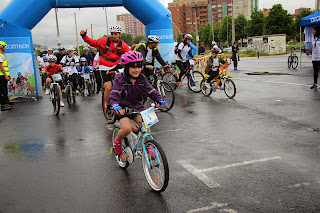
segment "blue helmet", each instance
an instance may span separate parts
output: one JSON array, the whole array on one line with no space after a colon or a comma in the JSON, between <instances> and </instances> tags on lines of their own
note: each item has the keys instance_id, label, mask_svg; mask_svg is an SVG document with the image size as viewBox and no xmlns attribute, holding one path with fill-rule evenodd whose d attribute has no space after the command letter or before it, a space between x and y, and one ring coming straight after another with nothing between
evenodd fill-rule
<instances>
[{"instance_id":1,"label":"blue helmet","mask_svg":"<svg viewBox=\"0 0 320 213\"><path fill-rule=\"evenodd\" d=\"M81 57L80 60L80 62L86 62L88 60L84 57Z\"/></svg>"},{"instance_id":2,"label":"blue helmet","mask_svg":"<svg viewBox=\"0 0 320 213\"><path fill-rule=\"evenodd\" d=\"M43 59L44 60L48 59L48 57L46 56L44 56Z\"/></svg>"},{"instance_id":3,"label":"blue helmet","mask_svg":"<svg viewBox=\"0 0 320 213\"><path fill-rule=\"evenodd\" d=\"M22 73L20 72L18 72L17 75L22 75Z\"/></svg>"}]
</instances>

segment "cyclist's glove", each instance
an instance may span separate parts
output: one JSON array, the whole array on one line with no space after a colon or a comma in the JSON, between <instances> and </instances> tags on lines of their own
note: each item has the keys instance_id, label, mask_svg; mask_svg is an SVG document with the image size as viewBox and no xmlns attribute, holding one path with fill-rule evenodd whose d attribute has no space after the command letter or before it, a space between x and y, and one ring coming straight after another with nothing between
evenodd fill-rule
<instances>
[{"instance_id":1,"label":"cyclist's glove","mask_svg":"<svg viewBox=\"0 0 320 213\"><path fill-rule=\"evenodd\" d=\"M116 106L112 109L114 109L114 111L118 111L122 109L122 107L120 106Z\"/></svg>"},{"instance_id":2,"label":"cyclist's glove","mask_svg":"<svg viewBox=\"0 0 320 213\"><path fill-rule=\"evenodd\" d=\"M84 37L86 36L87 32L85 30L84 33L80 33L81 36Z\"/></svg>"},{"instance_id":3,"label":"cyclist's glove","mask_svg":"<svg viewBox=\"0 0 320 213\"><path fill-rule=\"evenodd\" d=\"M163 106L166 106L167 105L165 101L159 100L158 103Z\"/></svg>"}]
</instances>

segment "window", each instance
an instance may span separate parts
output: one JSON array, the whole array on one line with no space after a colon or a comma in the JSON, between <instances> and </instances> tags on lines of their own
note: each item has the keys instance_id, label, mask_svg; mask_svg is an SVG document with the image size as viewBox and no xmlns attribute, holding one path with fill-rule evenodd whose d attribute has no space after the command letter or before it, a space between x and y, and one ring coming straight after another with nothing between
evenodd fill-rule
<instances>
[{"instance_id":1,"label":"window","mask_svg":"<svg viewBox=\"0 0 320 213\"><path fill-rule=\"evenodd\" d=\"M248 8L250 6L246 5L245 4L244 8Z\"/></svg>"},{"instance_id":2,"label":"window","mask_svg":"<svg viewBox=\"0 0 320 213\"><path fill-rule=\"evenodd\" d=\"M218 17L222 17L222 14L218 14Z\"/></svg>"},{"instance_id":3,"label":"window","mask_svg":"<svg viewBox=\"0 0 320 213\"><path fill-rule=\"evenodd\" d=\"M212 5L212 8L216 8L216 5Z\"/></svg>"},{"instance_id":4,"label":"window","mask_svg":"<svg viewBox=\"0 0 320 213\"><path fill-rule=\"evenodd\" d=\"M221 9L219 9L218 12L221 12Z\"/></svg>"},{"instance_id":5,"label":"window","mask_svg":"<svg viewBox=\"0 0 320 213\"><path fill-rule=\"evenodd\" d=\"M228 6L232 6L232 3L228 3Z\"/></svg>"},{"instance_id":6,"label":"window","mask_svg":"<svg viewBox=\"0 0 320 213\"><path fill-rule=\"evenodd\" d=\"M228 8L228 11L232 11L232 8Z\"/></svg>"},{"instance_id":7,"label":"window","mask_svg":"<svg viewBox=\"0 0 320 213\"><path fill-rule=\"evenodd\" d=\"M178 7L177 11L181 10L179 9Z\"/></svg>"},{"instance_id":8,"label":"window","mask_svg":"<svg viewBox=\"0 0 320 213\"><path fill-rule=\"evenodd\" d=\"M222 22L222 19L217 20L220 22Z\"/></svg>"},{"instance_id":9,"label":"window","mask_svg":"<svg viewBox=\"0 0 320 213\"><path fill-rule=\"evenodd\" d=\"M204 14L205 13L206 15L207 11L201 11L200 14Z\"/></svg>"},{"instance_id":10,"label":"window","mask_svg":"<svg viewBox=\"0 0 320 213\"><path fill-rule=\"evenodd\" d=\"M233 8L235 9L239 9L239 7L237 6L235 7Z\"/></svg>"},{"instance_id":11,"label":"window","mask_svg":"<svg viewBox=\"0 0 320 213\"><path fill-rule=\"evenodd\" d=\"M219 4L218 7L221 7L223 5Z\"/></svg>"},{"instance_id":12,"label":"window","mask_svg":"<svg viewBox=\"0 0 320 213\"><path fill-rule=\"evenodd\" d=\"M189 25L193 23L192 22L188 22L185 24Z\"/></svg>"},{"instance_id":13,"label":"window","mask_svg":"<svg viewBox=\"0 0 320 213\"><path fill-rule=\"evenodd\" d=\"M185 20L190 20L190 18L185 18Z\"/></svg>"}]
</instances>

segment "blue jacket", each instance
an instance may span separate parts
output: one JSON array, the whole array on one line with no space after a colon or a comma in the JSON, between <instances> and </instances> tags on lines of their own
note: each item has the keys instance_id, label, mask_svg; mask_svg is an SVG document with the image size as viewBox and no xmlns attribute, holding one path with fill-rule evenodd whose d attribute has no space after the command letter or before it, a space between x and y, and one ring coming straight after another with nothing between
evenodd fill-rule
<instances>
[{"instance_id":1,"label":"blue jacket","mask_svg":"<svg viewBox=\"0 0 320 213\"><path fill-rule=\"evenodd\" d=\"M92 71L87 65L85 66L79 66L77 67L77 71L80 73L88 73Z\"/></svg>"},{"instance_id":2,"label":"blue jacket","mask_svg":"<svg viewBox=\"0 0 320 213\"><path fill-rule=\"evenodd\" d=\"M193 56L195 56L197 53L198 48L191 42L190 43L191 50L190 50ZM190 59L190 55L188 53L186 56L186 59Z\"/></svg>"},{"instance_id":3,"label":"blue jacket","mask_svg":"<svg viewBox=\"0 0 320 213\"><path fill-rule=\"evenodd\" d=\"M153 100L157 102L164 99L162 97L158 92L148 81L146 77L142 74L139 75L134 84L132 83L124 73L118 75L114 82L110 93L109 100L109 104L113 107L118 105L123 107L127 107L135 109L142 112L145 108L142 101L144 92Z\"/></svg>"}]
</instances>

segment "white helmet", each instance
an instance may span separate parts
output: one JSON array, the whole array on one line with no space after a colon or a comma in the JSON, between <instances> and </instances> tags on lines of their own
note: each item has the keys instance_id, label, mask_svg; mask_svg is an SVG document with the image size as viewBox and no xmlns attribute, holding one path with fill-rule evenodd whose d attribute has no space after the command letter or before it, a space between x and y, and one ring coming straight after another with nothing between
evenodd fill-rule
<instances>
[{"instance_id":1,"label":"white helmet","mask_svg":"<svg viewBox=\"0 0 320 213\"><path fill-rule=\"evenodd\" d=\"M91 50L87 47L83 48L83 51L87 51Z\"/></svg>"},{"instance_id":2,"label":"white helmet","mask_svg":"<svg viewBox=\"0 0 320 213\"><path fill-rule=\"evenodd\" d=\"M151 43L159 43L160 42L160 38L156 35L149 35L148 37L148 41Z\"/></svg>"},{"instance_id":3,"label":"white helmet","mask_svg":"<svg viewBox=\"0 0 320 213\"><path fill-rule=\"evenodd\" d=\"M212 45L216 45L216 42L214 41L212 41Z\"/></svg>"},{"instance_id":4,"label":"white helmet","mask_svg":"<svg viewBox=\"0 0 320 213\"><path fill-rule=\"evenodd\" d=\"M51 62L56 62L57 60L56 56L52 55L51 54L48 58L48 61Z\"/></svg>"},{"instance_id":5,"label":"white helmet","mask_svg":"<svg viewBox=\"0 0 320 213\"><path fill-rule=\"evenodd\" d=\"M112 32L116 32L121 33L122 31L121 26L117 25L113 25L109 27L109 32L111 33Z\"/></svg>"}]
</instances>

